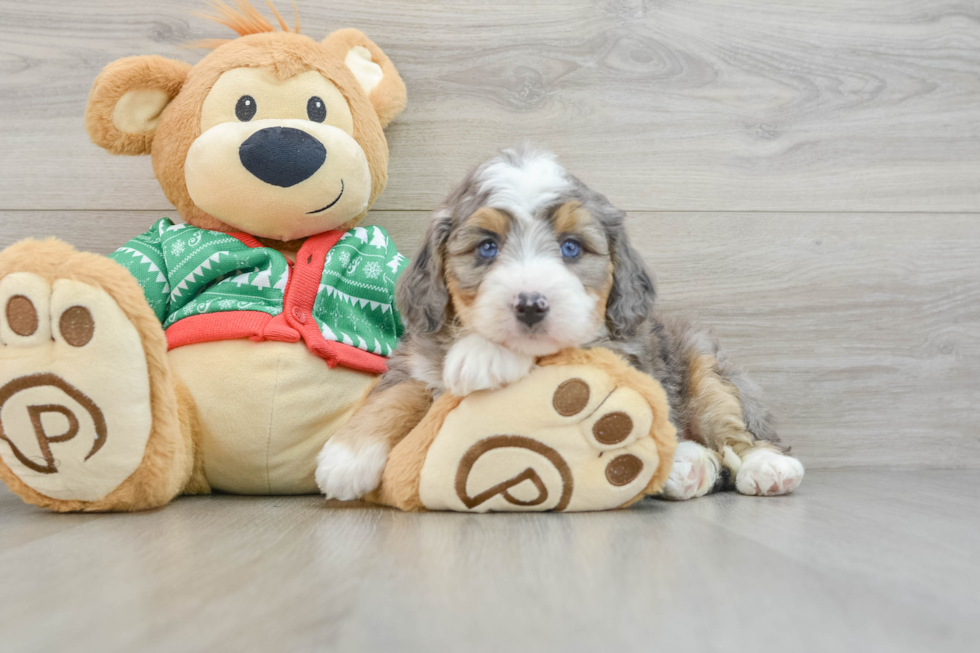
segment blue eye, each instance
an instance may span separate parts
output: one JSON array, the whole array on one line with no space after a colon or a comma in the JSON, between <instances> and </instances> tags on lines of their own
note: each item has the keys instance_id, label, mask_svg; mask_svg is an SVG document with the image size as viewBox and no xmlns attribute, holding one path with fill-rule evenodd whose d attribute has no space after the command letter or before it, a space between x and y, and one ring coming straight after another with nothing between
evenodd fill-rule
<instances>
[{"instance_id":1,"label":"blue eye","mask_svg":"<svg viewBox=\"0 0 980 653\"><path fill-rule=\"evenodd\" d=\"M572 239L568 239L561 243L561 253L564 258L577 258L581 253L581 247L579 243Z\"/></svg>"},{"instance_id":2,"label":"blue eye","mask_svg":"<svg viewBox=\"0 0 980 653\"><path fill-rule=\"evenodd\" d=\"M481 242L478 248L479 257L486 259L492 259L496 257L498 253L498 246L496 242L492 240L486 240Z\"/></svg>"}]
</instances>

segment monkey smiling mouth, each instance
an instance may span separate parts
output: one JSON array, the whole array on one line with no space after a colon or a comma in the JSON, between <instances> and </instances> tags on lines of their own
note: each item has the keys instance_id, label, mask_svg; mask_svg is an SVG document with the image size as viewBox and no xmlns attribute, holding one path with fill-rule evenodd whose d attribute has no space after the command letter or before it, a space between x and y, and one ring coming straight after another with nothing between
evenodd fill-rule
<instances>
[{"instance_id":1,"label":"monkey smiling mouth","mask_svg":"<svg viewBox=\"0 0 980 653\"><path fill-rule=\"evenodd\" d=\"M342 178L341 180L341 187L340 192L336 198L331 202L327 205L318 210L312 211L307 213L307 215L317 214L326 210L330 208L336 204L341 198L344 192L344 183Z\"/></svg>"}]
</instances>

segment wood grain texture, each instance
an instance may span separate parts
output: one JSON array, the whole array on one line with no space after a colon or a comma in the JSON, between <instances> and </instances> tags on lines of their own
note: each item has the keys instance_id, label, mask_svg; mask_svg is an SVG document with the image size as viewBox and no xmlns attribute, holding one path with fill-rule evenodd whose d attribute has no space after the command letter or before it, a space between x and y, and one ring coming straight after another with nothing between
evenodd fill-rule
<instances>
[{"instance_id":1,"label":"wood grain texture","mask_svg":"<svg viewBox=\"0 0 980 653\"><path fill-rule=\"evenodd\" d=\"M865 465L980 467L980 427L973 413L980 400L980 258L980 192L980 4L942 0L770 3L761 0L654 2L636 0L406 3L341 0L298 3L305 33L315 36L341 26L357 26L376 39L397 63L409 87L410 107L392 127L390 184L372 219L388 228L406 253L415 251L424 228L428 210L474 165L496 149L528 137L557 150L570 170L629 210L637 246L657 273L662 306L713 326L733 354L767 388L785 438L811 468ZM88 143L81 120L88 88L102 66L118 57L146 53L196 60L202 54L179 45L222 34L223 28L190 15L201 1L100 0L88 3L0 1L0 248L26 236L58 235L84 249L108 253L172 209L163 197L146 158L111 157Z\"/></svg>"},{"instance_id":2,"label":"wood grain texture","mask_svg":"<svg viewBox=\"0 0 980 653\"><path fill-rule=\"evenodd\" d=\"M744 365L767 392L784 438L809 468L877 465L909 467L980 467L980 428L975 411L980 402L980 221L973 215L860 214L630 213L630 227L635 243L656 275L661 307L712 327L734 359ZM83 248L107 254L162 216L159 212L108 213L0 212L0 248L25 235L57 235ZM366 220L385 227L408 256L420 246L428 215L421 212L374 212Z\"/></svg>"},{"instance_id":3,"label":"wood grain texture","mask_svg":"<svg viewBox=\"0 0 980 653\"><path fill-rule=\"evenodd\" d=\"M848 471L810 471L798 493L765 500L724 493L683 503L648 501L622 512L536 515L407 514L358 504L324 503L319 497L255 498L224 496L182 498L160 511L125 515L56 515L28 506L0 487L0 568L4 569L0 621L4 649L23 653L68 649L75 651L428 651L747 651L973 651L979 634L975 546L980 534L980 474L975 471Z\"/></svg>"},{"instance_id":4,"label":"wood grain texture","mask_svg":"<svg viewBox=\"0 0 980 653\"><path fill-rule=\"evenodd\" d=\"M468 168L499 148L527 138L558 151L571 170L630 210L980 211L980 4L958 0L829 0L818 3L774 3L763 0L559 0L400 2L393 0L297 0L305 34L318 38L336 27L359 27L377 41L398 65L409 88L410 106L391 128L391 181L376 208L430 210ZM203 0L103 0L82 3L59 0L0 0L0 209L69 209L136 210L168 208L145 159L112 158L88 143L81 121L87 93L99 69L117 57L153 53L196 62L202 53L181 48L182 43L227 35L225 29L189 14L203 8Z\"/></svg>"}]
</instances>

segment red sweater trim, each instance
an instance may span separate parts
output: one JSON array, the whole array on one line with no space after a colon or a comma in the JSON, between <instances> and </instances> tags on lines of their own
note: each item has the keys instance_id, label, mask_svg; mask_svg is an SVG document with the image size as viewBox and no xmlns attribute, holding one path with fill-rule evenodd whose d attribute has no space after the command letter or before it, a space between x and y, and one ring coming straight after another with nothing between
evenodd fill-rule
<instances>
[{"instance_id":1,"label":"red sweater trim","mask_svg":"<svg viewBox=\"0 0 980 653\"><path fill-rule=\"evenodd\" d=\"M265 247L256 238L248 234L240 232L233 232L228 234L230 236L238 240L250 248L260 248Z\"/></svg>"},{"instance_id":2,"label":"red sweater trim","mask_svg":"<svg viewBox=\"0 0 980 653\"><path fill-rule=\"evenodd\" d=\"M270 341L297 342L302 338L313 353L324 360L330 368L338 365L371 373L382 374L387 370L387 358L342 343L323 339L314 322L311 329L304 328L303 332L293 328L283 314L273 317L265 313L253 311L230 311L226 312L197 315L181 319L166 330L168 350L187 345L207 342L247 338L256 342Z\"/></svg>"},{"instance_id":3,"label":"red sweater trim","mask_svg":"<svg viewBox=\"0 0 980 653\"><path fill-rule=\"evenodd\" d=\"M273 317L265 313L253 311L229 311L191 316L181 319L165 330L169 349L202 342L247 338L253 338L262 334L267 324L272 321Z\"/></svg>"},{"instance_id":4,"label":"red sweater trim","mask_svg":"<svg viewBox=\"0 0 980 653\"><path fill-rule=\"evenodd\" d=\"M331 368L340 365L353 369L380 374L387 370L387 358L343 343L324 339L312 314L313 307L322 277L327 252L340 240L345 232L333 231L308 238L298 252L285 290L282 313L274 317L258 311L231 311L190 316L176 322L166 330L168 349L203 342L247 338L257 342L268 340L287 342L297 342L302 338L313 353L324 359ZM246 234L229 234L250 247L262 247L260 243Z\"/></svg>"}]
</instances>

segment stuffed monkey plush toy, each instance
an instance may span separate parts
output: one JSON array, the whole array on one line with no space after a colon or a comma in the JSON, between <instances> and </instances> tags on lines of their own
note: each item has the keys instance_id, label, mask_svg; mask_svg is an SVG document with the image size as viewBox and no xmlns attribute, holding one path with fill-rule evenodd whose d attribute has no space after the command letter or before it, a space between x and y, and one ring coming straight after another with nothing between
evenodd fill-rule
<instances>
[{"instance_id":1,"label":"stuffed monkey plush toy","mask_svg":"<svg viewBox=\"0 0 980 653\"><path fill-rule=\"evenodd\" d=\"M402 328L393 300L393 285L406 263L381 228L356 226L386 184L388 151L383 129L406 105L405 86L387 56L361 32L343 28L319 42L289 30L279 14L280 32L242 0L237 10L218 2L216 19L238 32L239 38L207 44L214 50L195 66L155 56L130 57L110 64L97 78L88 101L86 125L93 142L114 154L150 154L157 180L185 223L163 219L107 258L77 251L57 240L19 242L0 254L0 477L22 500L58 511L134 511L162 506L181 493L208 493L211 489L250 494L315 493L314 457L333 432L348 419L383 372Z\"/></svg>"}]
</instances>

